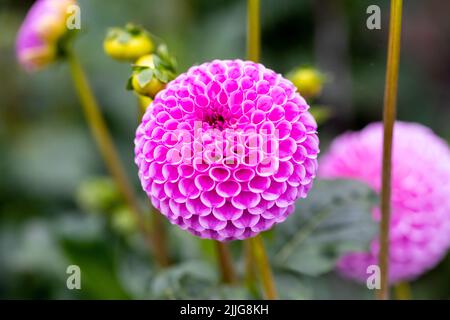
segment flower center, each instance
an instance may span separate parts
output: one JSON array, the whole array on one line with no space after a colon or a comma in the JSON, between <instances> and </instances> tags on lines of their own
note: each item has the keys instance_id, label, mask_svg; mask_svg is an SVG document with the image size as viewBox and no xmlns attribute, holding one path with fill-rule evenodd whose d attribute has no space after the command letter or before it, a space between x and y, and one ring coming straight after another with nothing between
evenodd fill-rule
<instances>
[{"instance_id":1,"label":"flower center","mask_svg":"<svg viewBox=\"0 0 450 320\"><path fill-rule=\"evenodd\" d=\"M216 112L212 112L214 113L209 113L205 115L204 120L207 123L213 128L220 130L222 130L226 128L227 127L227 123L223 115Z\"/></svg>"}]
</instances>

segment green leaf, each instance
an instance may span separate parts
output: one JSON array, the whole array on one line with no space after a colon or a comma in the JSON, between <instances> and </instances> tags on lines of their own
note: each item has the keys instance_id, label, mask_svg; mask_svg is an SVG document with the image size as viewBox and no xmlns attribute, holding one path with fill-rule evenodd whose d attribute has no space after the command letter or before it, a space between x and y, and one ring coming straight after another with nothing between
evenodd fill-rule
<instances>
[{"instance_id":1,"label":"green leaf","mask_svg":"<svg viewBox=\"0 0 450 320\"><path fill-rule=\"evenodd\" d=\"M133 87L132 82L133 76L130 76L127 81L126 88L126 90L130 91L134 90Z\"/></svg>"},{"instance_id":2,"label":"green leaf","mask_svg":"<svg viewBox=\"0 0 450 320\"><path fill-rule=\"evenodd\" d=\"M202 262L192 261L185 262L166 269L156 276L152 284L152 293L156 298L177 299L196 299L207 298L209 294L208 293L211 288L217 285L217 275L212 266Z\"/></svg>"},{"instance_id":3,"label":"green leaf","mask_svg":"<svg viewBox=\"0 0 450 320\"><path fill-rule=\"evenodd\" d=\"M151 288L152 297L158 299L187 299L191 300L217 299L249 299L250 295L246 288L238 285L229 286L219 283L219 276L214 266L201 261L191 260L165 269L156 275L152 283Z\"/></svg>"},{"instance_id":4,"label":"green leaf","mask_svg":"<svg viewBox=\"0 0 450 320\"><path fill-rule=\"evenodd\" d=\"M314 276L331 271L334 267L337 260L345 253L352 251L360 251L367 250L377 231L377 226L372 217L371 212L376 203L376 197L369 187L359 182L347 180L323 180L316 182L307 199L299 200L297 204L296 211L286 222L276 227L277 238L274 248L275 255L273 261L281 268Z\"/></svg>"},{"instance_id":5,"label":"green leaf","mask_svg":"<svg viewBox=\"0 0 450 320\"><path fill-rule=\"evenodd\" d=\"M312 298L312 290L309 286L305 285L304 276L297 274L299 273L292 272L288 270L280 270L274 273L277 289L280 299L295 300L304 300Z\"/></svg>"},{"instance_id":6,"label":"green leaf","mask_svg":"<svg viewBox=\"0 0 450 320\"><path fill-rule=\"evenodd\" d=\"M141 87L145 87L153 78L154 74L153 70L149 68L147 68L142 70L136 74L137 80L139 84Z\"/></svg>"}]
</instances>

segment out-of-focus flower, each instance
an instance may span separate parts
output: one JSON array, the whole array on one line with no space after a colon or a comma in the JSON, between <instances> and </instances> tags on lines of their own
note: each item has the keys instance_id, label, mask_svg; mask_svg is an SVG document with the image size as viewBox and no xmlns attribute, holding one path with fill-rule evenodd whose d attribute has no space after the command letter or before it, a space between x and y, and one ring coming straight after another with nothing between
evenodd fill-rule
<instances>
[{"instance_id":1,"label":"out-of-focus flower","mask_svg":"<svg viewBox=\"0 0 450 320\"><path fill-rule=\"evenodd\" d=\"M138 167L141 184L155 207L173 223L199 237L224 241L249 238L285 220L294 210L294 203L297 199L306 197L316 174L319 141L316 122L308 111L309 107L291 82L260 64L238 60L216 60L191 68L168 84L166 88L158 93L137 129L135 141L135 161Z\"/></svg>"},{"instance_id":2,"label":"out-of-focus flower","mask_svg":"<svg viewBox=\"0 0 450 320\"><path fill-rule=\"evenodd\" d=\"M307 99L317 97L322 91L325 80L325 76L317 70L313 68L299 68L290 74L288 77L297 88L300 94Z\"/></svg>"},{"instance_id":3,"label":"out-of-focus flower","mask_svg":"<svg viewBox=\"0 0 450 320\"><path fill-rule=\"evenodd\" d=\"M27 70L32 71L42 68L54 61L58 55L58 43L68 31L66 24L66 20L68 15L67 10L69 6L76 4L76 0L37 0L29 11L18 33L16 44L16 52L19 63Z\"/></svg>"},{"instance_id":4,"label":"out-of-focus flower","mask_svg":"<svg viewBox=\"0 0 450 320\"><path fill-rule=\"evenodd\" d=\"M429 129L419 124L396 122L394 136L392 184L392 211L390 231L390 259L389 276L392 283L415 278L436 265L447 251L450 245L450 152L447 144ZM343 134L332 143L330 150L320 161L320 176L327 178L347 178L360 180L366 183L379 193L381 186L382 150L383 128L382 123L374 123L359 132ZM379 246L378 239L374 239L369 252L357 252L346 255L338 262L338 269L345 275L365 282L368 276L366 272L369 265L377 265ZM379 219L380 213L378 208L373 211L375 219Z\"/></svg>"},{"instance_id":5,"label":"out-of-focus flower","mask_svg":"<svg viewBox=\"0 0 450 320\"><path fill-rule=\"evenodd\" d=\"M111 222L112 228L124 236L129 235L137 231L137 222L129 208L125 207L119 207L112 213Z\"/></svg>"},{"instance_id":6,"label":"out-of-focus flower","mask_svg":"<svg viewBox=\"0 0 450 320\"><path fill-rule=\"evenodd\" d=\"M133 61L133 62L142 56L147 55L153 52L155 47L149 33L142 28L131 24L129 24L124 28L111 28L104 41L104 50L106 54L113 58L118 60Z\"/></svg>"}]
</instances>

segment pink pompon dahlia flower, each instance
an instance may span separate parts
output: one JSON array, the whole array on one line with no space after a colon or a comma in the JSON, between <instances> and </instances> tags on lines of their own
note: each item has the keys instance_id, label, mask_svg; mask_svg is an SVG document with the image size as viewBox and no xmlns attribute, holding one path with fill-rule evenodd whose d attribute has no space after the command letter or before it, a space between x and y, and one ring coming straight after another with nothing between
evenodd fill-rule
<instances>
[{"instance_id":1,"label":"pink pompon dahlia flower","mask_svg":"<svg viewBox=\"0 0 450 320\"><path fill-rule=\"evenodd\" d=\"M285 220L288 215L293 212L295 200L307 195L317 171L318 139L316 122L309 112L307 102L297 93L293 83L260 64L238 60L215 61L191 68L168 84L165 90L159 92L144 116L136 132L135 145L135 161L139 169L139 176L143 187L155 207L173 223L199 237L224 241L249 238Z\"/></svg>"},{"instance_id":2,"label":"pink pompon dahlia flower","mask_svg":"<svg viewBox=\"0 0 450 320\"><path fill-rule=\"evenodd\" d=\"M56 59L58 51L58 42L67 31L66 25L67 9L72 5L76 4L76 0L37 0L30 9L24 21L21 26L17 36L16 45L16 54L19 62L27 71L33 71L44 67L52 62Z\"/></svg>"},{"instance_id":3,"label":"pink pompon dahlia flower","mask_svg":"<svg viewBox=\"0 0 450 320\"><path fill-rule=\"evenodd\" d=\"M450 245L450 152L447 144L429 129L419 124L400 122L396 122L394 132L392 186L392 207L390 233L390 257L389 278L392 283L414 279L437 264L446 253ZM328 153L320 159L320 176L326 178L345 178L356 179L366 183L379 193L381 187L382 148L383 130L383 123L374 123L359 132L345 134L335 139ZM338 270L346 276L365 282L368 276L367 271L368 265L377 265L379 246L378 239L374 239L369 252L357 252L346 255L338 262ZM374 212L374 218L379 220L380 213L378 207Z\"/></svg>"}]
</instances>

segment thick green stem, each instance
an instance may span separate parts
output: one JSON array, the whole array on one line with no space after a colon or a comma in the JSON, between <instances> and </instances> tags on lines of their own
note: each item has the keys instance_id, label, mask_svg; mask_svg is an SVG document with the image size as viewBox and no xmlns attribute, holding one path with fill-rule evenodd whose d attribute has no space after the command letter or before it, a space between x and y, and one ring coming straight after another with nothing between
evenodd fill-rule
<instances>
[{"instance_id":1,"label":"thick green stem","mask_svg":"<svg viewBox=\"0 0 450 320\"><path fill-rule=\"evenodd\" d=\"M170 258L168 254L167 241L167 236L165 227L164 222L164 218L150 203L151 227L151 234L153 243L154 253L158 262L161 267L167 267L170 263Z\"/></svg>"},{"instance_id":2,"label":"thick green stem","mask_svg":"<svg viewBox=\"0 0 450 320\"><path fill-rule=\"evenodd\" d=\"M252 61L257 62L260 60L260 0L248 0L247 17L247 58Z\"/></svg>"},{"instance_id":3,"label":"thick green stem","mask_svg":"<svg viewBox=\"0 0 450 320\"><path fill-rule=\"evenodd\" d=\"M219 268L220 268L223 283L232 284L236 283L236 277L231 257L228 246L224 243L215 240Z\"/></svg>"},{"instance_id":4,"label":"thick green stem","mask_svg":"<svg viewBox=\"0 0 450 320\"><path fill-rule=\"evenodd\" d=\"M137 222L139 227L145 238L150 249L157 245L157 244L151 236L149 226L141 210L140 206L129 181L126 175L110 134L99 108L96 100L90 88L87 78L81 65L74 53L68 50L67 57L76 90L79 96L87 122L105 163L130 210ZM162 260L158 263L163 266L166 263Z\"/></svg>"},{"instance_id":5,"label":"thick green stem","mask_svg":"<svg viewBox=\"0 0 450 320\"><path fill-rule=\"evenodd\" d=\"M391 172L392 150L393 133L396 114L397 97L401 39L402 11L402 0L391 0L391 11L389 33L389 39L386 78L384 105L384 113L383 115L384 123L383 153L382 168L381 209L380 238L379 264L381 272L381 288L377 295L378 299L389 299L389 235L391 204Z\"/></svg>"},{"instance_id":6,"label":"thick green stem","mask_svg":"<svg viewBox=\"0 0 450 320\"><path fill-rule=\"evenodd\" d=\"M252 248L250 240L244 241L245 268L245 284L248 290L253 296L258 297L259 295L259 291L257 281L257 272L255 263L255 259L253 255Z\"/></svg>"},{"instance_id":7,"label":"thick green stem","mask_svg":"<svg viewBox=\"0 0 450 320\"><path fill-rule=\"evenodd\" d=\"M264 291L265 299L272 300L277 299L277 293L276 288L268 258L266 252L263 241L261 235L257 235L256 237L249 239L250 244L253 258L256 263L256 266L259 272L260 277Z\"/></svg>"}]
</instances>

